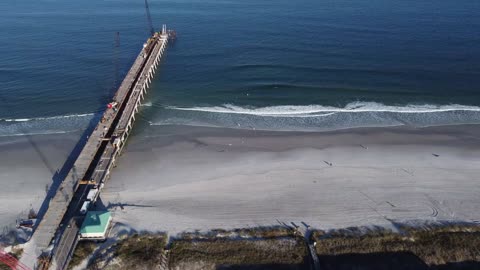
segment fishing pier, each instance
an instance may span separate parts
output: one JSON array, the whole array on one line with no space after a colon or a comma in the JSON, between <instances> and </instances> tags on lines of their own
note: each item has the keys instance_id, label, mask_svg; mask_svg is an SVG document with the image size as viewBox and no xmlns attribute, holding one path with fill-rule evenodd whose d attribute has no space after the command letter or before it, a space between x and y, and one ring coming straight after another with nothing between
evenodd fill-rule
<instances>
[{"instance_id":1,"label":"fishing pier","mask_svg":"<svg viewBox=\"0 0 480 270\"><path fill-rule=\"evenodd\" d=\"M161 32L154 32L144 45L125 78L121 84L95 128L86 141L74 164L60 185L54 196L50 198L48 208L35 229L28 247L28 255L41 258L31 266L31 258L22 261L33 269L66 269L79 239L79 229L85 217L85 210L92 206L108 179L117 159L121 152L132 129L136 114L165 51L167 44L173 33L163 25ZM93 198L88 194L94 194Z\"/></svg>"}]
</instances>

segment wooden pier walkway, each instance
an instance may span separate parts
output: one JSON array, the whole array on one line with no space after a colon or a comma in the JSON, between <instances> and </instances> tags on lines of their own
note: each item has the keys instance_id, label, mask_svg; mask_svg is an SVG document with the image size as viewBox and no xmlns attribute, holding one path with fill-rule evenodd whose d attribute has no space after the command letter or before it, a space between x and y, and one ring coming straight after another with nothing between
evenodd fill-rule
<instances>
[{"instance_id":1,"label":"wooden pier walkway","mask_svg":"<svg viewBox=\"0 0 480 270\"><path fill-rule=\"evenodd\" d=\"M36 228L32 237L27 246L24 254L29 254L21 258L24 263L32 268L49 269L65 269L70 259L78 240L77 233L79 224L83 220L79 212L82 205L90 188L94 186L98 187L100 192L112 169L116 159L122 150L131 131L140 103L144 96L164 52L169 39L168 32L164 24L161 32L156 33L148 39L113 98L112 107L107 109L81 151L72 168L61 184L54 197L50 199L47 211ZM51 259L49 265L36 266L36 258L43 253L48 253ZM76 226L72 226L72 221L76 221Z\"/></svg>"}]
</instances>

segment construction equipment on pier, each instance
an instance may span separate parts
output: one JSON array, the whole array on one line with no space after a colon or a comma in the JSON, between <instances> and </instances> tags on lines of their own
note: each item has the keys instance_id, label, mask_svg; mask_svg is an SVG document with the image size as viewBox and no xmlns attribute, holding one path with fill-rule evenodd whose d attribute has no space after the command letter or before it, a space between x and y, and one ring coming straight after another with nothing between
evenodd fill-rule
<instances>
[{"instance_id":1,"label":"construction equipment on pier","mask_svg":"<svg viewBox=\"0 0 480 270\"><path fill-rule=\"evenodd\" d=\"M38 261L40 269L48 269L52 270L63 269L67 267L72 255L79 240L78 234L83 221L93 207L95 200L99 195L105 183L110 178L110 173L127 140L132 129L136 114L151 82L169 40L169 32L165 24L160 32L156 32L149 38L124 79L97 125L89 137L68 175L63 181L54 197L50 200L48 209L32 236L32 244L36 250L28 250L29 254L41 255L37 251L43 252L43 261Z\"/></svg>"},{"instance_id":2,"label":"construction equipment on pier","mask_svg":"<svg viewBox=\"0 0 480 270\"><path fill-rule=\"evenodd\" d=\"M114 94L114 92L118 87L119 82L120 84L120 34L119 32L115 32L114 39L113 57L114 73L114 80L113 85L109 94L109 98L110 97Z\"/></svg>"},{"instance_id":3,"label":"construction equipment on pier","mask_svg":"<svg viewBox=\"0 0 480 270\"><path fill-rule=\"evenodd\" d=\"M145 5L150 36L126 75L113 97L95 128L81 145L82 148L69 172L60 184L54 196L48 199L48 207L45 213L40 219L24 252L31 256L22 256L22 265L37 269L54 270L65 269L68 265L79 240L79 231L86 214L90 211L110 175L132 129L136 114L156 71L169 40L176 37L175 32L163 25L160 32L155 33L147 0L145 0ZM117 56L120 41L118 31L115 35L114 57ZM115 58L115 78L118 83L118 63ZM37 261L33 262L29 257L37 257Z\"/></svg>"},{"instance_id":4,"label":"construction equipment on pier","mask_svg":"<svg viewBox=\"0 0 480 270\"><path fill-rule=\"evenodd\" d=\"M153 36L155 33L152 20L151 17L150 11L149 7L148 2L149 1L145 0L145 6L147 18L148 24L150 35L151 36Z\"/></svg>"},{"instance_id":5,"label":"construction equipment on pier","mask_svg":"<svg viewBox=\"0 0 480 270\"><path fill-rule=\"evenodd\" d=\"M152 38L155 34L155 30L154 29L152 20L149 7L148 0L145 0L145 5L147 20L149 33ZM162 28L161 35L167 35L169 39L176 39L176 32L173 30L168 30L166 29L166 25L163 25Z\"/></svg>"}]
</instances>

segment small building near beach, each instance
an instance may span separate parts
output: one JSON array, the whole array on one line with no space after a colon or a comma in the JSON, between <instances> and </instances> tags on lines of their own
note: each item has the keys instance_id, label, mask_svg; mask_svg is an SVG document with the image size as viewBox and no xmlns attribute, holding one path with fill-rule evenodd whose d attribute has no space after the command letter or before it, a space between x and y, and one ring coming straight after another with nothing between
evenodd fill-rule
<instances>
[{"instance_id":1,"label":"small building near beach","mask_svg":"<svg viewBox=\"0 0 480 270\"><path fill-rule=\"evenodd\" d=\"M86 215L83 223L80 229L80 239L91 240L104 240L106 239L111 222L112 219L110 211L89 211Z\"/></svg>"}]
</instances>

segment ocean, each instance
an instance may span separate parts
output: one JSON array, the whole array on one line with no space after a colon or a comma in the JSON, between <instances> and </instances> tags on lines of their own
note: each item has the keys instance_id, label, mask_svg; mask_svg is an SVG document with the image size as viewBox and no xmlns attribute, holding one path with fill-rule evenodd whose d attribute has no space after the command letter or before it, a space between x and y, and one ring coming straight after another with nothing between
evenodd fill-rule
<instances>
[{"instance_id":1,"label":"ocean","mask_svg":"<svg viewBox=\"0 0 480 270\"><path fill-rule=\"evenodd\" d=\"M159 29L164 22L177 32L177 39L170 43L140 112L144 125L184 125L266 130L324 131L357 127L408 126L418 127L443 125L480 123L480 18L480 2L476 0L423 0L419 1L373 0L368 1L342 0L261 0L149 0L154 25ZM96 0L74 1L46 0L5 0L0 2L0 136L73 132L85 129L91 120L100 115L148 37L148 27L143 0ZM115 46L115 32L120 32L120 47Z\"/></svg>"}]
</instances>

